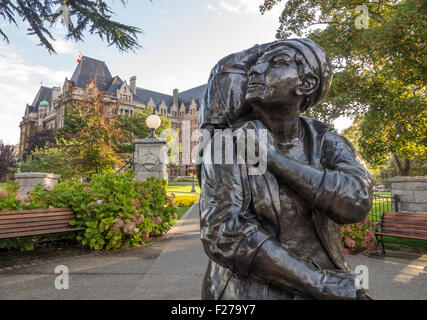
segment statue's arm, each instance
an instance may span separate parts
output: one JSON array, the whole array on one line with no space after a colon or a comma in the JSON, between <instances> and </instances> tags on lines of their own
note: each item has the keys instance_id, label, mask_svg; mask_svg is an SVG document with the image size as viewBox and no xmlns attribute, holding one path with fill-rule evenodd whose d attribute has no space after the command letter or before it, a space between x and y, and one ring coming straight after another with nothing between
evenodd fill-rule
<instances>
[{"instance_id":1,"label":"statue's arm","mask_svg":"<svg viewBox=\"0 0 427 320\"><path fill-rule=\"evenodd\" d=\"M246 276L253 276L264 281L274 283L287 289L295 291L310 298L325 299L335 299L342 298L347 299L356 298L355 275L351 274L319 270L301 260L296 256L287 252L262 226L248 206L249 195L245 190L245 180L242 176L242 168L238 165L228 165L202 164L200 169L201 183L200 211L201 229L201 238L206 254L214 261L238 274Z\"/></svg>"},{"instance_id":2,"label":"statue's arm","mask_svg":"<svg viewBox=\"0 0 427 320\"><path fill-rule=\"evenodd\" d=\"M372 179L351 145L345 138L333 133L328 133L323 150L324 155L323 159L327 169L323 171L290 158L273 148L268 149L268 168L282 180L294 188L297 192L317 209L327 215L337 223L342 224L354 223L365 219L372 205Z\"/></svg>"}]
</instances>

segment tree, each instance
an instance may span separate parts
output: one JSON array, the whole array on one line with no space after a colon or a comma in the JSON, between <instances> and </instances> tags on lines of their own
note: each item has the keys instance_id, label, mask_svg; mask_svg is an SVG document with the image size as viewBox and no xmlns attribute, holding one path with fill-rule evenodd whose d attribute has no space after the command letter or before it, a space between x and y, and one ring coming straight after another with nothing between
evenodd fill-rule
<instances>
[{"instance_id":1,"label":"tree","mask_svg":"<svg viewBox=\"0 0 427 320\"><path fill-rule=\"evenodd\" d=\"M359 138L358 145L362 156L372 166L381 166L393 159L399 175L409 175L412 162L426 160L427 132L427 103L425 94L426 72L425 42L427 29L426 10L427 6L425 2L417 0L366 2L364 8L356 10L361 3L348 0L340 1L324 1L288 0L280 18L280 24L276 36L281 39L294 35L311 38L324 48L331 60L335 73L331 90L324 101L309 111L313 115L329 123L341 115L353 118L358 124ZM365 10L370 19L366 29L357 27L355 23L361 16L361 10ZM270 9L281 0L266 0L260 8L262 13Z\"/></svg>"},{"instance_id":2,"label":"tree","mask_svg":"<svg viewBox=\"0 0 427 320\"><path fill-rule=\"evenodd\" d=\"M54 130L50 129L46 129L48 130L43 130L35 132L35 133L28 138L27 142L27 146L23 155L23 159L25 160L34 150L39 149L43 149L48 145L52 145L55 143L55 139Z\"/></svg>"},{"instance_id":3,"label":"tree","mask_svg":"<svg viewBox=\"0 0 427 320\"><path fill-rule=\"evenodd\" d=\"M8 145L5 145L1 139L0 141L0 182L4 182L9 176L12 173L12 169L17 167L17 162L18 160L15 154L13 147Z\"/></svg>"},{"instance_id":4,"label":"tree","mask_svg":"<svg viewBox=\"0 0 427 320\"><path fill-rule=\"evenodd\" d=\"M66 152L66 141L64 144L44 149L35 149L25 160L20 163L20 172L42 172L53 173L61 176L61 179L77 178L79 177L79 173L75 167L67 161Z\"/></svg>"},{"instance_id":5,"label":"tree","mask_svg":"<svg viewBox=\"0 0 427 320\"><path fill-rule=\"evenodd\" d=\"M50 40L55 40L50 31L53 23L60 17L67 28L67 33L66 38L78 41L82 41L84 37L83 33L88 28L89 34L97 34L102 40L106 40L109 46L114 45L121 51L133 50L140 48L137 37L142 32L139 28L122 24L122 23L111 20L111 15L114 14L107 3L112 1L98 0L96 1L90 0L18 0L14 1L6 0L0 0L0 17L17 26L17 19L21 19L29 24L28 34L37 36L40 41L40 45L46 47L50 53L56 53ZM6 42L10 42L8 37L0 28L0 34ZM121 2L125 7L127 0L121 0Z\"/></svg>"},{"instance_id":6,"label":"tree","mask_svg":"<svg viewBox=\"0 0 427 320\"><path fill-rule=\"evenodd\" d=\"M135 136L135 138L141 139L145 138L151 134L151 130L146 124L146 120L148 116L152 114L153 110L152 108L148 108L143 110L135 110L133 114L126 114L120 117L117 122L117 126L123 130L130 132ZM161 117L161 124L159 128L155 132L157 136L163 131L171 128L171 124L169 120L168 122L166 115ZM130 144L120 144L118 150L122 153L133 153L134 149L134 143Z\"/></svg>"},{"instance_id":7,"label":"tree","mask_svg":"<svg viewBox=\"0 0 427 320\"><path fill-rule=\"evenodd\" d=\"M55 134L56 139L64 139L68 140L80 132L87 124L87 119L83 110L74 106L73 103L66 103L64 113L64 120L63 127L59 128Z\"/></svg>"},{"instance_id":8,"label":"tree","mask_svg":"<svg viewBox=\"0 0 427 320\"><path fill-rule=\"evenodd\" d=\"M117 112L117 105L109 103L105 100L103 93L98 90L92 81L86 88L86 93L80 96L80 100L74 102L74 108L84 111L86 125L73 135L68 135L69 143L66 147L66 160L82 175L89 176L96 173L102 173L111 172L115 169L120 168L131 155L117 153L118 145L122 144L131 143L134 137L132 133L118 127L117 123L119 119Z\"/></svg>"}]
</instances>

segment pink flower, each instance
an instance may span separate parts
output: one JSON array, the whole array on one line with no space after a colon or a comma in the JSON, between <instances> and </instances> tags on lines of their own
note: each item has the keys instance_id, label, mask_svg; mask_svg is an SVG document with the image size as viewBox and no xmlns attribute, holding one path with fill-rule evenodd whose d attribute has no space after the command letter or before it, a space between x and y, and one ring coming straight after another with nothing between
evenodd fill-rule
<instances>
[{"instance_id":1,"label":"pink flower","mask_svg":"<svg viewBox=\"0 0 427 320\"><path fill-rule=\"evenodd\" d=\"M367 224L368 222L368 220L366 218L364 221L364 224Z\"/></svg>"},{"instance_id":2,"label":"pink flower","mask_svg":"<svg viewBox=\"0 0 427 320\"><path fill-rule=\"evenodd\" d=\"M0 189L0 197L8 197L9 195L7 192L2 189Z\"/></svg>"},{"instance_id":3,"label":"pink flower","mask_svg":"<svg viewBox=\"0 0 427 320\"><path fill-rule=\"evenodd\" d=\"M348 226L345 228L346 232L351 232L351 228Z\"/></svg>"},{"instance_id":4,"label":"pink flower","mask_svg":"<svg viewBox=\"0 0 427 320\"><path fill-rule=\"evenodd\" d=\"M373 224L375 229L376 228L380 225L379 224L378 222L374 222Z\"/></svg>"},{"instance_id":5,"label":"pink flower","mask_svg":"<svg viewBox=\"0 0 427 320\"><path fill-rule=\"evenodd\" d=\"M144 239L148 239L149 237L149 233L146 233L143 235Z\"/></svg>"},{"instance_id":6,"label":"pink flower","mask_svg":"<svg viewBox=\"0 0 427 320\"><path fill-rule=\"evenodd\" d=\"M345 248L343 249L344 253L345 254L349 254L349 250Z\"/></svg>"},{"instance_id":7,"label":"pink flower","mask_svg":"<svg viewBox=\"0 0 427 320\"><path fill-rule=\"evenodd\" d=\"M162 221L161 217L157 217L154 222L155 224L159 224L163 222Z\"/></svg>"},{"instance_id":8,"label":"pink flower","mask_svg":"<svg viewBox=\"0 0 427 320\"><path fill-rule=\"evenodd\" d=\"M363 243L362 241L362 246L366 248L368 245L366 241L364 241Z\"/></svg>"},{"instance_id":9,"label":"pink flower","mask_svg":"<svg viewBox=\"0 0 427 320\"><path fill-rule=\"evenodd\" d=\"M367 238L371 238L373 234L370 230L366 230L365 233L365 237Z\"/></svg>"},{"instance_id":10,"label":"pink flower","mask_svg":"<svg viewBox=\"0 0 427 320\"><path fill-rule=\"evenodd\" d=\"M96 203L98 205L100 205L104 202L101 200L97 200Z\"/></svg>"},{"instance_id":11,"label":"pink flower","mask_svg":"<svg viewBox=\"0 0 427 320\"><path fill-rule=\"evenodd\" d=\"M359 230L362 229L362 224L361 223L357 223L356 225Z\"/></svg>"},{"instance_id":12,"label":"pink flower","mask_svg":"<svg viewBox=\"0 0 427 320\"><path fill-rule=\"evenodd\" d=\"M131 181L132 182L136 182L137 179L136 178L132 178Z\"/></svg>"},{"instance_id":13,"label":"pink flower","mask_svg":"<svg viewBox=\"0 0 427 320\"><path fill-rule=\"evenodd\" d=\"M355 241L348 237L347 237L345 241L346 245L350 248L353 248L355 245Z\"/></svg>"}]
</instances>

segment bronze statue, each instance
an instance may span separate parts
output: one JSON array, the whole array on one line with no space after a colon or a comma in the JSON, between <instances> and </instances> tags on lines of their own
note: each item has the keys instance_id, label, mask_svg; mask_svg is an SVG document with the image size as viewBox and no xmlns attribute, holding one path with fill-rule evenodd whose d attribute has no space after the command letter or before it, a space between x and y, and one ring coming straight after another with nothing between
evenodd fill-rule
<instances>
[{"instance_id":1,"label":"bronze statue","mask_svg":"<svg viewBox=\"0 0 427 320\"><path fill-rule=\"evenodd\" d=\"M328 130L328 126L319 121L299 116L303 111L319 102L325 95L331 83L332 71L329 59L316 43L308 39L291 39L264 44L223 58L212 70L200 115L200 127L209 130L212 139L203 142L198 173L201 189L200 206L201 238L209 263L202 287L202 299L370 299L369 295L356 284L357 278L346 262L341 244L339 225L365 220L372 204L372 179L351 145L345 138ZM222 137L233 145L239 135L251 136L267 153L267 169L261 174L247 174L254 164L234 162L230 164L207 162L206 155L214 156L213 140L218 133L215 129L233 128L235 135ZM267 144L263 146L258 138L262 130L267 133Z\"/></svg>"}]
</instances>

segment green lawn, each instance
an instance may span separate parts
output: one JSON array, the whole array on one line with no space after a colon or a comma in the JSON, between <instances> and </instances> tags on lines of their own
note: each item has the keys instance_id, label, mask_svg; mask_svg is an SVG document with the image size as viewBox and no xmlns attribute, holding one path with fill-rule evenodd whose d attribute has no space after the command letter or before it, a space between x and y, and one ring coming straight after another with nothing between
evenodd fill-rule
<instances>
[{"instance_id":1,"label":"green lawn","mask_svg":"<svg viewBox=\"0 0 427 320\"><path fill-rule=\"evenodd\" d=\"M169 184L167 188L168 193L169 192L178 193L190 193L192 188L192 184L184 185L179 185ZM200 193L200 188L198 184L195 184L196 193Z\"/></svg>"},{"instance_id":2,"label":"green lawn","mask_svg":"<svg viewBox=\"0 0 427 320\"><path fill-rule=\"evenodd\" d=\"M178 219L180 219L190 207L178 207L177 211Z\"/></svg>"}]
</instances>

